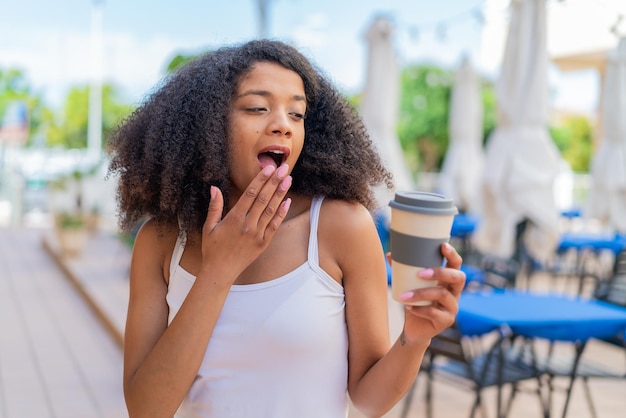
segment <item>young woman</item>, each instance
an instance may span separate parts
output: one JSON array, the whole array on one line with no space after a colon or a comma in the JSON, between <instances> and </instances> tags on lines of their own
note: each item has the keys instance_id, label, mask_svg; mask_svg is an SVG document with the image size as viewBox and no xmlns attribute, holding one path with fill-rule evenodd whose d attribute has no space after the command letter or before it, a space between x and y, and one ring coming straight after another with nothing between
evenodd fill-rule
<instances>
[{"instance_id":1,"label":"young woman","mask_svg":"<svg viewBox=\"0 0 626 418\"><path fill-rule=\"evenodd\" d=\"M447 244L441 248L449 267L422 270L421 277L438 281L439 286L403 294L405 301L432 300L433 306L407 307L403 332L392 346L389 340L386 272L383 252L370 211L374 209L373 187L383 184L392 187L391 176L382 165L359 118L334 88L296 49L282 42L263 40L223 48L198 58L168 78L119 129L111 140L112 172L119 174L120 225L126 229L148 216L136 238L130 273L130 297L126 328L124 362L124 390L130 417L189 417L311 417L338 418L347 416L348 397L366 416L381 416L400 400L414 380L431 337L453 323L464 280L459 255Z\"/></svg>"}]
</instances>

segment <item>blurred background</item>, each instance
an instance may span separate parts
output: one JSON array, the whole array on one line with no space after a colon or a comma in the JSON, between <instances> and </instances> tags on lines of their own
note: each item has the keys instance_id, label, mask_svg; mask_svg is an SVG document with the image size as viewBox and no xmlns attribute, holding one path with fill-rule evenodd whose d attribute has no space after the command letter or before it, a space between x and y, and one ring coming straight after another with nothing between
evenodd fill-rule
<instances>
[{"instance_id":1,"label":"blurred background","mask_svg":"<svg viewBox=\"0 0 626 418\"><path fill-rule=\"evenodd\" d=\"M354 106L362 111L373 132L377 129L367 112L368 85L390 75L397 84L397 95L391 97L393 140L392 148L401 152L401 162L392 162L399 184L426 190L436 190L450 140L451 101L458 70L465 64L475 73L479 83L480 135L484 145L497 122L497 102L494 87L500 73L511 13L510 0L373 1L241 0L228 1L184 0L157 3L146 0L83 0L2 2L0 18L0 225L51 226L55 214L77 211L98 215L102 227L115 228L115 179L107 178L106 139L113 129L168 72L195 55L226 45L258 37L280 38L301 48L319 68L325 71ZM555 183L556 205L564 210L584 205L589 185L590 161L602 137L601 99L607 53L616 48L621 35L626 34L626 5L620 0L546 0L548 63L549 134L569 168ZM394 55L375 59L375 45L371 33L377 20L385 22L384 36ZM374 69L390 60L396 60L393 70Z\"/></svg>"},{"instance_id":2,"label":"blurred background","mask_svg":"<svg viewBox=\"0 0 626 418\"><path fill-rule=\"evenodd\" d=\"M579 295L609 294L602 285L623 272L626 255L626 0L187 0L165 1L135 0L0 0L0 325L0 416L124 416L121 376L123 335L128 301L128 276L133 234L121 235L116 225L116 178L108 175L107 140L117 125L172 71L196 55L255 38L281 39L300 48L335 84L361 116L381 156L394 175L397 188L440 192L452 198L460 210L452 226L451 241L463 256L469 285L481 285L498 276L498 286L556 289ZM596 388L602 416L624 416L624 377ZM385 248L389 241L388 195L380 191L376 223ZM442 385L437 404L444 416L458 415L458 397ZM608 354L591 348L589 355L610 365L623 364L623 350ZM587 417L584 396L573 396L571 417ZM400 333L404 310L390 309L391 332ZM519 402L515 417L537 416L532 402ZM387 417L406 416L401 402Z\"/></svg>"}]
</instances>

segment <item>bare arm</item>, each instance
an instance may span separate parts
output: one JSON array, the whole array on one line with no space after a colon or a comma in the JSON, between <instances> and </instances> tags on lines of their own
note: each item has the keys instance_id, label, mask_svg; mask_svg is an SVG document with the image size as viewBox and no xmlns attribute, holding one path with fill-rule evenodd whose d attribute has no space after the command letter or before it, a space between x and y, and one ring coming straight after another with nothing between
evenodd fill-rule
<instances>
[{"instance_id":1,"label":"bare arm","mask_svg":"<svg viewBox=\"0 0 626 418\"><path fill-rule=\"evenodd\" d=\"M130 295L126 329L124 356L124 392L130 417L171 417L175 413L195 378L230 287L239 274L265 249L289 210L289 200L282 202L290 184L290 177L280 176L270 169L258 174L242 197L224 219L220 219L223 207L223 199L220 191L213 187L211 200L202 234L202 263L195 282L172 323L167 327L168 310L165 299L167 288L164 277L164 248L171 248L172 232L169 233L170 245L163 245L154 226L149 224L138 234L131 264Z\"/></svg>"},{"instance_id":2,"label":"bare arm","mask_svg":"<svg viewBox=\"0 0 626 418\"><path fill-rule=\"evenodd\" d=\"M198 369L215 323L228 290L227 285L217 286L207 280L197 280L171 326L167 326L168 309L165 299L167 288L159 261L153 254L160 241L154 226L146 225L138 234L131 265L130 296L125 336L124 359L124 391L130 417L145 417L173 416L189 388Z\"/></svg>"},{"instance_id":3,"label":"bare arm","mask_svg":"<svg viewBox=\"0 0 626 418\"><path fill-rule=\"evenodd\" d=\"M347 229L340 233L349 241L337 244L351 249L338 258L343 277L346 300L346 311L349 341L349 376L348 387L351 400L358 409L368 416L381 416L390 410L404 395L416 377L424 355L432 337L452 324L458 308L458 302L464 281L464 274L459 271L461 259L453 248L448 246L441 247L443 254L448 260L448 268L428 269L424 271L425 278L439 281L439 286L415 292L409 299L434 300L434 306L406 307L404 329L396 342L390 348L388 323L386 275L383 252L371 217L367 212L356 217L353 213Z\"/></svg>"}]
</instances>

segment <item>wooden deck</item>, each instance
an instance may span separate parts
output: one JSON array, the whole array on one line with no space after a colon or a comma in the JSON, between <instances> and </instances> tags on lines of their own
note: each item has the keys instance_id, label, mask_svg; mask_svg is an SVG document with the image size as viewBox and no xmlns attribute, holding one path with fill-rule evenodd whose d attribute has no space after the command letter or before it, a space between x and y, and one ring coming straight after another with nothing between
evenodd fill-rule
<instances>
[{"instance_id":1,"label":"wooden deck","mask_svg":"<svg viewBox=\"0 0 626 418\"><path fill-rule=\"evenodd\" d=\"M81 418L92 417L113 418L127 416L122 395L122 353L119 346L41 246L41 231L25 229L0 229L0 418Z\"/></svg>"}]
</instances>

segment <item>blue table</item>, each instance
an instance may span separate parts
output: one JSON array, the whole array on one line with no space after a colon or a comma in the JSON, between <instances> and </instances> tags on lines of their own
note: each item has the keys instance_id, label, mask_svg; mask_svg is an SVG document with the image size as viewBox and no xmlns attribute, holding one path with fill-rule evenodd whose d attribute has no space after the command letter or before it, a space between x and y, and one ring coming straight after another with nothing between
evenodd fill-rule
<instances>
[{"instance_id":1,"label":"blue table","mask_svg":"<svg viewBox=\"0 0 626 418\"><path fill-rule=\"evenodd\" d=\"M450 242L459 252L463 257L473 252L471 242L471 238L479 223L479 217L465 213L459 213L454 218L450 234L451 236Z\"/></svg>"},{"instance_id":2,"label":"blue table","mask_svg":"<svg viewBox=\"0 0 626 418\"><path fill-rule=\"evenodd\" d=\"M573 366L569 388L563 412L565 416L580 356L587 341L591 338L604 338L614 336L626 330L626 309L603 302L583 298L525 292L513 290L502 290L487 292L464 292L460 300L457 321L459 328L464 335L472 336L481 335L505 327L509 328L513 335L529 338L541 338L553 341L568 341L576 344L577 356Z\"/></svg>"},{"instance_id":3,"label":"blue table","mask_svg":"<svg viewBox=\"0 0 626 418\"><path fill-rule=\"evenodd\" d=\"M604 302L585 298L543 294L510 290L487 292L464 292L460 300L457 321L462 333L466 335L481 335L494 330L503 325L508 326L515 334L531 338L543 338L554 341L586 341L591 338L604 338L613 336L626 329L626 310Z\"/></svg>"},{"instance_id":4,"label":"blue table","mask_svg":"<svg viewBox=\"0 0 626 418\"><path fill-rule=\"evenodd\" d=\"M571 232L562 234L558 248L559 253L572 249L576 249L577 251L588 250L598 251L603 250L609 250L616 254L618 253L626 247L626 236L620 234L602 233L594 233Z\"/></svg>"},{"instance_id":5,"label":"blue table","mask_svg":"<svg viewBox=\"0 0 626 418\"><path fill-rule=\"evenodd\" d=\"M566 209L561 211L561 216L567 218L578 218L582 216L582 209L579 207L572 207L568 209Z\"/></svg>"},{"instance_id":6,"label":"blue table","mask_svg":"<svg viewBox=\"0 0 626 418\"><path fill-rule=\"evenodd\" d=\"M586 267L589 262L595 260L598 254L603 251L611 251L615 257L622 251L626 249L626 236L620 234L608 233L570 232L562 234L557 250L557 254L563 254L569 251L575 251L575 272L578 277L578 293L582 293L584 277L595 277L595 275L589 275ZM597 278L602 280L602 277Z\"/></svg>"},{"instance_id":7,"label":"blue table","mask_svg":"<svg viewBox=\"0 0 626 418\"><path fill-rule=\"evenodd\" d=\"M465 285L466 287L471 283L482 285L485 283L485 272L480 268L472 265L462 264L460 268L466 275L466 281Z\"/></svg>"},{"instance_id":8,"label":"blue table","mask_svg":"<svg viewBox=\"0 0 626 418\"><path fill-rule=\"evenodd\" d=\"M450 236L463 239L468 238L472 235L476 228L479 223L479 217L465 213L458 213L454 218Z\"/></svg>"},{"instance_id":9,"label":"blue table","mask_svg":"<svg viewBox=\"0 0 626 418\"><path fill-rule=\"evenodd\" d=\"M389 225L389 221L386 216L383 212L379 212L374 215L375 224L382 246L383 244L383 249L385 253L389 251L389 240L390 236Z\"/></svg>"}]
</instances>

